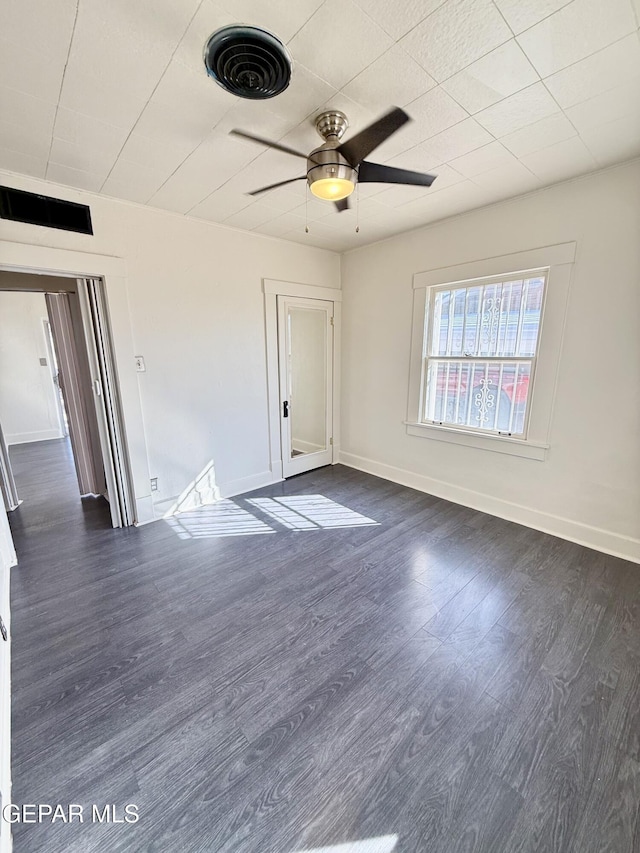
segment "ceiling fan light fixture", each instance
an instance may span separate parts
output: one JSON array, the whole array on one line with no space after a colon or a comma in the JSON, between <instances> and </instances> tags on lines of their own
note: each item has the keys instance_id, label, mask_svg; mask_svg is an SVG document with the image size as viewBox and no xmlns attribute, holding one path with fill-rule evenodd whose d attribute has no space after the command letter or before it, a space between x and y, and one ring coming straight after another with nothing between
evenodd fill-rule
<instances>
[{"instance_id":1,"label":"ceiling fan light fixture","mask_svg":"<svg viewBox=\"0 0 640 853\"><path fill-rule=\"evenodd\" d=\"M331 201L338 201L346 198L354 192L355 184L351 180L344 178L329 177L313 181L310 185L311 192L319 199Z\"/></svg>"}]
</instances>

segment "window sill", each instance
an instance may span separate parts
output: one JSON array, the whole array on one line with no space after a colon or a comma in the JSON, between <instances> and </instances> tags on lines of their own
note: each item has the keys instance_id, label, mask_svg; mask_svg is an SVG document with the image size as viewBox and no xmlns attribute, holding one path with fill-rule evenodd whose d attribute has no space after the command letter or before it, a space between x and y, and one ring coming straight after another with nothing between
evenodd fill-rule
<instances>
[{"instance_id":1,"label":"window sill","mask_svg":"<svg viewBox=\"0 0 640 853\"><path fill-rule=\"evenodd\" d=\"M407 434L452 443L540 461L544 461L549 445L541 442L511 438L511 437L488 434L485 435L469 431L438 425L406 422Z\"/></svg>"}]
</instances>

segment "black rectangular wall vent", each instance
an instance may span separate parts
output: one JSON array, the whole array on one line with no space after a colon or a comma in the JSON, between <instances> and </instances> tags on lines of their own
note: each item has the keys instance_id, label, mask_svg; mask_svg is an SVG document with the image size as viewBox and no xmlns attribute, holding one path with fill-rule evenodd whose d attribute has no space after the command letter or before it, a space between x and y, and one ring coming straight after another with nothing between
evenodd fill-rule
<instances>
[{"instance_id":1,"label":"black rectangular wall vent","mask_svg":"<svg viewBox=\"0 0 640 853\"><path fill-rule=\"evenodd\" d=\"M0 186L0 218L12 220L36 225L89 234L93 234L90 210L88 206L11 188Z\"/></svg>"}]
</instances>

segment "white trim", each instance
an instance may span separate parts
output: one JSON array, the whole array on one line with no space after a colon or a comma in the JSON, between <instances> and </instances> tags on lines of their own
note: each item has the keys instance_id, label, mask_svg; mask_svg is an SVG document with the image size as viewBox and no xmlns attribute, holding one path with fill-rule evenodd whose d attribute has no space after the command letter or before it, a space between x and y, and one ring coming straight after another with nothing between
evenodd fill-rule
<instances>
[{"instance_id":1,"label":"white trim","mask_svg":"<svg viewBox=\"0 0 640 853\"><path fill-rule=\"evenodd\" d=\"M448 284L462 284L480 278L509 276L515 273L535 271L545 268L575 262L576 242L568 242L506 255L472 261L457 265L416 273L413 277L413 288L417 289Z\"/></svg>"},{"instance_id":2,"label":"white trim","mask_svg":"<svg viewBox=\"0 0 640 853\"><path fill-rule=\"evenodd\" d=\"M110 276L127 277L126 262L121 258L107 255L93 254L78 251L0 240L0 265L3 270L15 272L28 272L32 274L50 275L74 278L94 277L98 272L100 276Z\"/></svg>"},{"instance_id":3,"label":"white trim","mask_svg":"<svg viewBox=\"0 0 640 853\"><path fill-rule=\"evenodd\" d=\"M546 443L514 438L488 433L484 434L449 426L423 423L406 423L408 435L423 437L448 442L540 461L544 461L546 457L546 451L550 445Z\"/></svg>"},{"instance_id":4,"label":"white trim","mask_svg":"<svg viewBox=\"0 0 640 853\"><path fill-rule=\"evenodd\" d=\"M318 299L336 302L342 302L342 290L335 288L330 288L269 279L263 279L263 293L268 294L295 297Z\"/></svg>"},{"instance_id":5,"label":"white trim","mask_svg":"<svg viewBox=\"0 0 640 853\"><path fill-rule=\"evenodd\" d=\"M348 453L342 452L339 459L342 464L405 486L523 525L632 562L640 563L640 540L617 533L531 508L400 468Z\"/></svg>"},{"instance_id":6,"label":"white trim","mask_svg":"<svg viewBox=\"0 0 640 853\"><path fill-rule=\"evenodd\" d=\"M65 438L58 429L43 430L20 433L5 436L5 440L8 446L27 443L60 439Z\"/></svg>"}]
</instances>

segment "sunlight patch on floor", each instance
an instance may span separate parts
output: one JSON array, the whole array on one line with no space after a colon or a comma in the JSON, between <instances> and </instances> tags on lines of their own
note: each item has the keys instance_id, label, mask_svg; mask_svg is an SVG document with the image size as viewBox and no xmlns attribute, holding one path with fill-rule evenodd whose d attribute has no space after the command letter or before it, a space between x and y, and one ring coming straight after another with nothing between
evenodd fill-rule
<instances>
[{"instance_id":1,"label":"sunlight patch on floor","mask_svg":"<svg viewBox=\"0 0 640 853\"><path fill-rule=\"evenodd\" d=\"M168 525L175 531L179 538L185 539L196 538L212 538L226 536L237 536L263 534L276 532L270 526L239 506L232 500L225 499L209 505L186 511L165 519Z\"/></svg>"},{"instance_id":2,"label":"sunlight patch on floor","mask_svg":"<svg viewBox=\"0 0 640 853\"><path fill-rule=\"evenodd\" d=\"M342 843L341 844L297 851L297 853L391 853L396 847L398 840L398 836L394 834L385 836Z\"/></svg>"},{"instance_id":3,"label":"sunlight patch on floor","mask_svg":"<svg viewBox=\"0 0 640 853\"><path fill-rule=\"evenodd\" d=\"M334 529L379 525L376 521L339 504L321 495L298 496L272 498L236 499L220 499L211 504L181 511L164 519L180 539L209 538L251 535L282 532L282 528L291 531ZM262 513L267 517L266 521L261 518Z\"/></svg>"},{"instance_id":4,"label":"sunlight patch on floor","mask_svg":"<svg viewBox=\"0 0 640 853\"><path fill-rule=\"evenodd\" d=\"M293 530L329 529L342 528L370 525L377 525L378 522L339 504L332 500L321 495L297 495L274 498L262 498L248 499L248 503L256 507L286 527Z\"/></svg>"}]
</instances>

